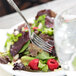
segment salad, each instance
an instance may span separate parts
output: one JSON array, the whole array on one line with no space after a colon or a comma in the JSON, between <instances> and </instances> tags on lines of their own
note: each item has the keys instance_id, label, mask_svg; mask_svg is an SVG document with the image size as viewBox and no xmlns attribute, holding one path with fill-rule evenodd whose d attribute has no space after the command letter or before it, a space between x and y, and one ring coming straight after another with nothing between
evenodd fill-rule
<instances>
[{"instance_id":1,"label":"salad","mask_svg":"<svg viewBox=\"0 0 76 76\"><path fill-rule=\"evenodd\" d=\"M28 30L27 25L23 24L23 25L17 27L19 28L15 29L14 30L12 34L8 33L7 34L8 37L6 41L4 46L6 51L4 52L0 52L0 63L4 64L8 64L13 66L13 70L17 70L32 71L32 72L37 71L41 71L45 72L50 71L55 71L53 70L61 68L61 66L59 64L57 56L55 51L54 42L54 34L53 36L54 31L53 26L54 28L54 19L56 15L54 12L48 9L49 10L42 10L38 12L36 17L34 21L34 23L29 23L31 27L32 32L34 32L39 36L45 41L52 45L53 47L51 51L51 53L49 53L38 47L31 42L29 38L29 34Z\"/></svg>"}]
</instances>

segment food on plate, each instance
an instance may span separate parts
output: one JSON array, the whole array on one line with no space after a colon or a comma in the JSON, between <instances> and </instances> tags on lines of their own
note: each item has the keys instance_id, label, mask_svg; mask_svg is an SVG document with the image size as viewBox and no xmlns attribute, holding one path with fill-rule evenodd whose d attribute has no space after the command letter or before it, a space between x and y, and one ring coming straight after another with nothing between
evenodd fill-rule
<instances>
[{"instance_id":1,"label":"food on plate","mask_svg":"<svg viewBox=\"0 0 76 76\"><path fill-rule=\"evenodd\" d=\"M1 51L0 54L0 63L4 64L8 64L8 63L12 65L13 65L13 70L17 70L32 71L32 72L37 71L41 71L46 72L50 70L50 71L54 71L54 70L59 68L60 67L57 56L55 51L54 42L54 27L53 29L54 25L54 19L56 15L53 11L46 9L48 10L42 10L38 12L36 17L34 21L35 22L30 24L32 32L34 32L39 36L46 42L52 45L54 47L48 49L51 49L51 53L49 53L38 47L30 41L28 27L27 29L27 25L24 24L17 27L19 28L15 29L14 30L12 34L8 33L7 34L8 37L5 43L5 49L6 51L2 53Z\"/></svg>"},{"instance_id":2,"label":"food on plate","mask_svg":"<svg viewBox=\"0 0 76 76\"><path fill-rule=\"evenodd\" d=\"M53 71L53 70L58 68L59 64L58 63L55 59L49 59L47 62L47 64L49 68L49 69Z\"/></svg>"}]
</instances>

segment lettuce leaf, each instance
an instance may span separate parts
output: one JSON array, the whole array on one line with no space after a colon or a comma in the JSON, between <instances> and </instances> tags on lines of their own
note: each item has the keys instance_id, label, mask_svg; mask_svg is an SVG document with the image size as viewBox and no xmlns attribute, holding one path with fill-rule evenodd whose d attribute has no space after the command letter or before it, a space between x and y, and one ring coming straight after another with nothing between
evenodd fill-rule
<instances>
[{"instance_id":1,"label":"lettuce leaf","mask_svg":"<svg viewBox=\"0 0 76 76\"><path fill-rule=\"evenodd\" d=\"M44 51L40 53L35 57L42 60L55 58L54 56L50 56L49 53L48 53Z\"/></svg>"},{"instance_id":2,"label":"lettuce leaf","mask_svg":"<svg viewBox=\"0 0 76 76\"><path fill-rule=\"evenodd\" d=\"M24 52L26 50L30 43L30 41L28 41L19 52L20 53Z\"/></svg>"},{"instance_id":3,"label":"lettuce leaf","mask_svg":"<svg viewBox=\"0 0 76 76\"><path fill-rule=\"evenodd\" d=\"M34 57L24 56L22 58L21 56L21 61L25 66L28 65L31 60L36 59Z\"/></svg>"},{"instance_id":4,"label":"lettuce leaf","mask_svg":"<svg viewBox=\"0 0 76 76\"><path fill-rule=\"evenodd\" d=\"M0 52L0 57L4 57L8 56L12 62L13 57L11 56L10 51L5 51L7 52Z\"/></svg>"},{"instance_id":5,"label":"lettuce leaf","mask_svg":"<svg viewBox=\"0 0 76 76\"><path fill-rule=\"evenodd\" d=\"M24 52L24 55L29 55L30 53L28 50Z\"/></svg>"},{"instance_id":6,"label":"lettuce leaf","mask_svg":"<svg viewBox=\"0 0 76 76\"><path fill-rule=\"evenodd\" d=\"M45 29L41 32L44 34L53 35L54 30L51 28L43 28Z\"/></svg>"},{"instance_id":7,"label":"lettuce leaf","mask_svg":"<svg viewBox=\"0 0 76 76\"><path fill-rule=\"evenodd\" d=\"M41 69L47 64L43 64L40 60L39 63L38 67Z\"/></svg>"},{"instance_id":8,"label":"lettuce leaf","mask_svg":"<svg viewBox=\"0 0 76 76\"><path fill-rule=\"evenodd\" d=\"M37 26L41 23L42 24L42 28L40 29L42 29L47 26L45 26L45 21L46 15L43 15L39 16L40 17L36 20L35 20L32 26L32 28L35 27L39 27Z\"/></svg>"},{"instance_id":9,"label":"lettuce leaf","mask_svg":"<svg viewBox=\"0 0 76 76\"><path fill-rule=\"evenodd\" d=\"M38 66L40 69L41 70L45 72L49 71L48 70L48 68L47 64L43 64L43 61L40 60Z\"/></svg>"},{"instance_id":10,"label":"lettuce leaf","mask_svg":"<svg viewBox=\"0 0 76 76\"><path fill-rule=\"evenodd\" d=\"M7 33L8 38L7 39L5 43L5 46L7 51L10 50L10 46L13 44L15 43L13 42L17 42L19 37L22 36L22 33L20 33L16 35Z\"/></svg>"},{"instance_id":11,"label":"lettuce leaf","mask_svg":"<svg viewBox=\"0 0 76 76\"><path fill-rule=\"evenodd\" d=\"M45 65L42 69L42 71L47 72L48 70L48 65Z\"/></svg>"}]
</instances>

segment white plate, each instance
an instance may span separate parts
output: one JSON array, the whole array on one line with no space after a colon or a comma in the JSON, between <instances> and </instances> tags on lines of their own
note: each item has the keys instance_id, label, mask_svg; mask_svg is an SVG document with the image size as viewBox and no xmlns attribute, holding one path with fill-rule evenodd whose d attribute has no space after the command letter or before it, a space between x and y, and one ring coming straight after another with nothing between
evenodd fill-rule
<instances>
[{"instance_id":1,"label":"white plate","mask_svg":"<svg viewBox=\"0 0 76 76\"><path fill-rule=\"evenodd\" d=\"M64 74L64 72L63 71L49 72L34 72L20 71L15 71L11 68L14 68L10 65L9 65L5 64L7 65L1 64L0 63L0 67L1 67L6 71L9 73L13 74L11 75L24 76L60 76ZM8 31L9 33L13 32L13 30L22 24L24 24L24 22L22 22L18 24L8 30L4 31L2 30L4 29L0 29L0 35L2 38L0 41L0 47L0 51L4 51L5 50L1 48L2 47L4 47L4 44L7 37L6 34ZM33 22L34 18L32 18L27 21L32 22Z\"/></svg>"}]
</instances>

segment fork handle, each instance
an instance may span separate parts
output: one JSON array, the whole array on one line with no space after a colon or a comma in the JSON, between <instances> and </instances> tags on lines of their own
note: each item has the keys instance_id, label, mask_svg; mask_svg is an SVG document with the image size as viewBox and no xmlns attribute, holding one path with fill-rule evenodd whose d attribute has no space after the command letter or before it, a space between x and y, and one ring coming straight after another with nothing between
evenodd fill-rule
<instances>
[{"instance_id":1,"label":"fork handle","mask_svg":"<svg viewBox=\"0 0 76 76\"><path fill-rule=\"evenodd\" d=\"M27 26L29 30L29 36L31 39L31 30L30 26L28 22L24 16L21 12L17 5L16 4L13 0L7 0L8 3L15 9L24 20L27 25Z\"/></svg>"}]
</instances>

